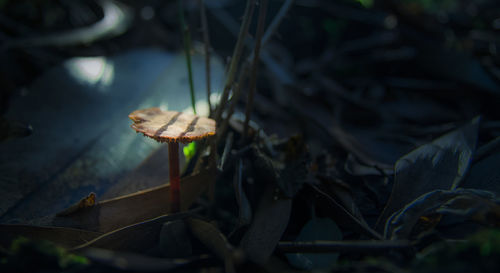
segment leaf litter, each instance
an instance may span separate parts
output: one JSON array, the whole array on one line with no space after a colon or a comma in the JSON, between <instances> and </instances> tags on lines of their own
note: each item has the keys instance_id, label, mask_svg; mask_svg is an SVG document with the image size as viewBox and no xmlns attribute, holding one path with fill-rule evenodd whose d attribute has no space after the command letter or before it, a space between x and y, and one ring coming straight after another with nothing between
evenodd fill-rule
<instances>
[{"instance_id":1,"label":"leaf litter","mask_svg":"<svg viewBox=\"0 0 500 273\"><path fill-rule=\"evenodd\" d=\"M214 143L201 142L187 164L182 180L181 212L170 214L165 150L159 149L147 158L153 147L146 143L136 146L141 155L121 166L119 150L107 147L122 131L116 126L97 130L78 119L91 134L84 139L95 139L80 156L74 148L70 151L77 161L42 171L56 176L37 191L31 186L25 191L8 190L23 195L4 200L10 206L2 209L2 223L16 220L27 225L1 225L1 260L17 261L20 254L8 248L18 236L26 236L36 247L40 238L51 241L90 261L94 267L123 272L205 271L211 268L228 272L294 272L298 268L308 271L319 269L343 272L441 272L439 268L449 268L454 260L460 260L465 268L479 262L484 270L499 269L490 263L499 253L491 242L496 241L500 216L498 178L498 114L494 97L498 99L498 85L494 70L498 64L493 50L499 42L480 32L493 33L487 26L497 21L489 15L479 16L473 12L457 13L452 9L438 13L419 1L407 6L405 2L386 1L373 7L361 1L323 2L286 1L279 3L270 2L270 12L280 9L263 37L245 37L252 18L243 16L239 45L231 61L220 107L207 110L220 124ZM239 22L230 17L231 4L206 2L212 20L228 28L216 33L230 39L238 32ZM249 62L238 65L238 59L249 61L255 44L262 38L259 73L249 78ZM132 95L148 107L160 102L160 91L148 97L142 90ZM106 171L92 172L100 170L133 170L121 174L116 185L108 185L118 178ZM268 2L249 0L247 14ZM93 155L114 155L117 160L90 160ZM472 2L470 10L485 11L487 5ZM256 86L254 97L240 96L250 86ZM129 98L122 112L138 105ZM3 140L11 143L21 136L13 133ZM226 55L216 40L212 39L212 47ZM288 11L301 20L289 20L283 15ZM182 100L168 97L169 108ZM243 110L252 102L254 110L250 115ZM66 259L66 255L56 250L55 258ZM182 86L175 81L168 81L167 86ZM3 159L7 163L14 153L9 152ZM167 71L173 74L182 70L175 67ZM70 184L63 184L73 176L78 178ZM43 205L44 212L35 208L37 202ZM64 198L61 193L77 188ZM281 39L270 38L276 30ZM60 196L51 204L49 196ZM363 29L383 35L366 34ZM432 46L421 44L432 39ZM444 33L453 34L443 41ZM467 25L469 18L477 23Z\"/></svg>"}]
</instances>

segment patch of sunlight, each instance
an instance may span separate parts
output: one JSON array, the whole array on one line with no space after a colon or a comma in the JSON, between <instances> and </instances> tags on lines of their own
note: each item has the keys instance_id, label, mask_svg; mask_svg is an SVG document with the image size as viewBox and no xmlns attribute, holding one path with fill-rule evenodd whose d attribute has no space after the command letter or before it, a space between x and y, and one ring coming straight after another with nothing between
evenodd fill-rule
<instances>
[{"instance_id":1,"label":"patch of sunlight","mask_svg":"<svg viewBox=\"0 0 500 273\"><path fill-rule=\"evenodd\" d=\"M169 110L168 104L167 101L163 101L156 107L158 107L162 110L166 111ZM149 106L152 107L154 106ZM143 107L146 108L148 107Z\"/></svg>"},{"instance_id":2,"label":"patch of sunlight","mask_svg":"<svg viewBox=\"0 0 500 273\"><path fill-rule=\"evenodd\" d=\"M210 101L213 108L216 105L218 105L222 94L220 93L222 92L212 92L210 95Z\"/></svg>"},{"instance_id":3,"label":"patch of sunlight","mask_svg":"<svg viewBox=\"0 0 500 273\"><path fill-rule=\"evenodd\" d=\"M207 103L206 99L200 99L195 102L196 109L197 111L197 115L202 116L208 116L209 114L208 101ZM190 105L181 112L192 114L194 114L194 112L192 106Z\"/></svg>"},{"instance_id":4,"label":"patch of sunlight","mask_svg":"<svg viewBox=\"0 0 500 273\"><path fill-rule=\"evenodd\" d=\"M103 57L80 57L72 59L68 62L65 65L71 75L80 82L86 84L92 85L96 85L98 90L102 92L106 91L108 86L113 82L114 78L114 64L110 61Z\"/></svg>"}]
</instances>

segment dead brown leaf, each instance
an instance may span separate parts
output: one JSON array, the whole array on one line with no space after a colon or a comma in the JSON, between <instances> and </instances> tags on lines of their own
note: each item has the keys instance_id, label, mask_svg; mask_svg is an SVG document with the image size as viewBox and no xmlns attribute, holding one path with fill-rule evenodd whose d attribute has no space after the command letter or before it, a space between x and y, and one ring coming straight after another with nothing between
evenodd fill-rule
<instances>
[{"instance_id":1,"label":"dead brown leaf","mask_svg":"<svg viewBox=\"0 0 500 273\"><path fill-rule=\"evenodd\" d=\"M168 202L170 185L164 185L112 199L102 201L91 207L80 210L65 217L56 216L53 220L53 225L57 226L72 227L106 233L120 228L145 221L169 213L169 204ZM204 170L196 174L181 179L181 209L186 210L208 187L215 180L215 168Z\"/></svg>"}]
</instances>

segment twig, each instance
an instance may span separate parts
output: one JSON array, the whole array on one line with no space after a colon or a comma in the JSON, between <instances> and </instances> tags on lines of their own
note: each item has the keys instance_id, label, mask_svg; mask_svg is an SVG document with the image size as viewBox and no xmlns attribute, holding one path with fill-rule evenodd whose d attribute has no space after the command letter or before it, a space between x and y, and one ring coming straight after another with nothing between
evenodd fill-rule
<instances>
[{"instance_id":1,"label":"twig","mask_svg":"<svg viewBox=\"0 0 500 273\"><path fill-rule=\"evenodd\" d=\"M179 16L180 25L181 29L181 33L183 33L183 39L184 49L186 57L186 60L188 72L189 85L190 89L191 102L194 114L196 114L196 110L195 99L193 79L192 73L191 58L190 49L191 51L191 43L189 27L185 24L182 4L182 0L178 0Z\"/></svg>"},{"instance_id":2,"label":"twig","mask_svg":"<svg viewBox=\"0 0 500 273\"><path fill-rule=\"evenodd\" d=\"M286 0L283 4L280 9L271 22L265 32L262 38L261 47L265 46L269 41L273 35L277 30L279 26L291 7L294 1L295 0Z\"/></svg>"},{"instance_id":3,"label":"twig","mask_svg":"<svg viewBox=\"0 0 500 273\"><path fill-rule=\"evenodd\" d=\"M476 163L500 150L500 137L498 137L484 145L478 148L475 155L474 154L473 163Z\"/></svg>"},{"instance_id":4,"label":"twig","mask_svg":"<svg viewBox=\"0 0 500 273\"><path fill-rule=\"evenodd\" d=\"M206 16L206 12L204 2L204 0L197 0L200 7L200 15L202 27L203 37L204 42L205 62L206 80L207 96L207 100L209 111L209 116L213 115L212 114L212 108L210 99L211 93L211 89L210 56L210 43L208 25Z\"/></svg>"},{"instance_id":5,"label":"twig","mask_svg":"<svg viewBox=\"0 0 500 273\"><path fill-rule=\"evenodd\" d=\"M270 40L273 35L277 30L279 26L285 17L292 5L294 1L295 0L286 0L286 1L282 6L269 25L263 35L261 43L261 48L265 48L264 47ZM250 56L249 56L247 60L249 61L253 59L254 57L254 52L252 52ZM246 45L251 48L252 43L251 39Z\"/></svg>"},{"instance_id":6,"label":"twig","mask_svg":"<svg viewBox=\"0 0 500 273\"><path fill-rule=\"evenodd\" d=\"M249 66L245 64L240 72L238 81L239 82L234 85L234 94L231 100L229 110L228 110L226 118L222 121L220 126L218 129L216 144L218 146L227 129L229 122L229 121L235 110L236 106L241 94L241 90L248 75L249 70Z\"/></svg>"},{"instance_id":7,"label":"twig","mask_svg":"<svg viewBox=\"0 0 500 273\"><path fill-rule=\"evenodd\" d=\"M142 226L152 226L175 220L184 219L192 216L204 210L204 207L198 207L187 211L171 214L162 215L155 218L150 219L134 224L119 228L103 234L83 244L73 247L68 250L73 251L83 249L90 247L95 247L95 243L109 238L121 233L136 229Z\"/></svg>"},{"instance_id":8,"label":"twig","mask_svg":"<svg viewBox=\"0 0 500 273\"><path fill-rule=\"evenodd\" d=\"M261 46L262 49L260 54L261 60L274 77L282 84L291 84L295 81L291 75L286 71L273 59L271 55L265 48L266 47ZM229 30L232 34L236 36L238 31L237 27L235 27L236 23L232 18L229 13L221 9L214 8L210 10L214 15L217 20ZM268 29L264 34L263 40L261 44L264 45L268 42L281 22L284 18L287 10L288 11L289 6L287 1L280 9L280 10L276 16L272 21ZM248 37L245 41L245 46L252 50L254 43L252 38ZM250 62L253 58L253 53L246 59ZM264 38L267 36L268 37L265 41ZM289 4L291 5L292 0Z\"/></svg>"},{"instance_id":9,"label":"twig","mask_svg":"<svg viewBox=\"0 0 500 273\"><path fill-rule=\"evenodd\" d=\"M217 168L222 172L224 170L225 164L229 156L230 151L231 151L233 140L233 133L231 132L227 135L224 148L222 156L219 164Z\"/></svg>"},{"instance_id":10,"label":"twig","mask_svg":"<svg viewBox=\"0 0 500 273\"><path fill-rule=\"evenodd\" d=\"M215 117L216 122L219 123L221 119L223 111L227 101L229 95L229 91L234 81L234 77L236 73L246 37L248 31L249 25L251 21L254 9L256 0L248 0L245 10L243 20L238 37L229 68L228 74L218 108L217 109Z\"/></svg>"},{"instance_id":11,"label":"twig","mask_svg":"<svg viewBox=\"0 0 500 273\"><path fill-rule=\"evenodd\" d=\"M252 66L250 78L250 86L247 99L246 110L244 125L243 133L242 142L246 139L248 132L248 127L251 114L253 107L253 100L256 87L257 70L259 61L261 42L263 34L268 3L268 0L263 0L259 8L259 13L257 29L256 34L256 40L254 50L254 57L252 62Z\"/></svg>"},{"instance_id":12,"label":"twig","mask_svg":"<svg viewBox=\"0 0 500 273\"><path fill-rule=\"evenodd\" d=\"M253 52L242 66L240 73L238 82L234 87L234 92L233 97L231 100L231 104L226 117L220 124L217 135L217 144L223 139L219 136L223 136L228 126L228 122L234 111L243 87L244 82L250 69L249 60L253 60ZM277 14L272 21L262 38L261 44L265 45L270 39L287 13L293 2L293 0L287 0L282 6ZM221 10L211 9L217 19L230 30L230 32L236 35L237 29L230 27L235 24L229 16ZM271 69L278 67L263 49L261 53L263 61L270 70L276 73L276 69ZM241 40L238 41L243 41L247 47L251 47L252 45L251 39ZM219 122L222 114L221 105L219 105L216 115L216 119L219 115ZM227 95L226 98L221 98L221 103L226 103L227 99ZM291 82L287 76L285 82ZM281 75L282 73L277 73Z\"/></svg>"},{"instance_id":13,"label":"twig","mask_svg":"<svg viewBox=\"0 0 500 273\"><path fill-rule=\"evenodd\" d=\"M412 246L409 241L402 240L370 241L324 241L318 240L316 241L305 241L297 242L283 241L279 242L277 249L282 252L287 253L322 253L339 252L344 253L348 252L365 253L374 253L391 250L410 250Z\"/></svg>"}]
</instances>

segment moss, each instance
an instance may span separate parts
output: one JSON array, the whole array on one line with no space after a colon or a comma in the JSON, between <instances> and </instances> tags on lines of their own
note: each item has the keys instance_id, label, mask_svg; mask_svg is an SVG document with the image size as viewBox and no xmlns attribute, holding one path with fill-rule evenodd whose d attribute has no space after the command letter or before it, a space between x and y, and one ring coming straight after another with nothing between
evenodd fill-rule
<instances>
[{"instance_id":1,"label":"moss","mask_svg":"<svg viewBox=\"0 0 500 273\"><path fill-rule=\"evenodd\" d=\"M84 257L69 253L65 249L60 247L49 241L41 240L33 240L23 237L19 237L13 241L9 250L9 254L1 260L2 272L37 272L41 271L48 272L57 272L61 271L70 272L77 272L89 265L89 261Z\"/></svg>"},{"instance_id":2,"label":"moss","mask_svg":"<svg viewBox=\"0 0 500 273\"><path fill-rule=\"evenodd\" d=\"M494 229L488 229L479 232L471 236L464 242L453 244L437 244L427 251L426 255L415 260L414 265L415 272L464 272L468 271L473 272L500 272L500 266L498 262L500 258L500 230Z\"/></svg>"}]
</instances>

